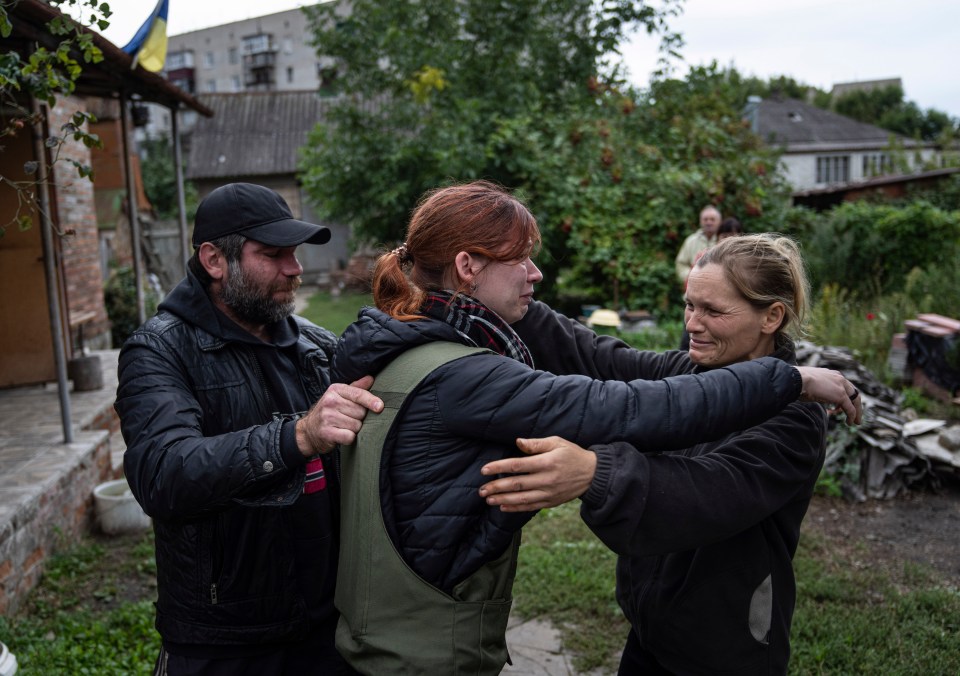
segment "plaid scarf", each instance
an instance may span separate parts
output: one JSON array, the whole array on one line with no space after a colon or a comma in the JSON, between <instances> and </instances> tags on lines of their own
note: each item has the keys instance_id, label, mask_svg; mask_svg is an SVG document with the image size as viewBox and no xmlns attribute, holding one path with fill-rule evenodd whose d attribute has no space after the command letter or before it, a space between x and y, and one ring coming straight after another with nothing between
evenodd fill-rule
<instances>
[{"instance_id":1,"label":"plaid scarf","mask_svg":"<svg viewBox=\"0 0 960 676\"><path fill-rule=\"evenodd\" d=\"M422 314L451 325L469 345L490 349L502 355L512 358L533 368L533 360L529 350L512 328L495 313L473 297L461 293L456 295L448 291L435 291L429 293L420 310Z\"/></svg>"}]
</instances>

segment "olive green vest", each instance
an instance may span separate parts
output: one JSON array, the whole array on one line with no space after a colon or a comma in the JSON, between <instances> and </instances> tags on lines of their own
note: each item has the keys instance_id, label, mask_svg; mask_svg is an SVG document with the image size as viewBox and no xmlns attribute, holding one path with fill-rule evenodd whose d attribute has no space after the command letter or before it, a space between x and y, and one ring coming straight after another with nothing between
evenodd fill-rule
<instances>
[{"instance_id":1,"label":"olive green vest","mask_svg":"<svg viewBox=\"0 0 960 676\"><path fill-rule=\"evenodd\" d=\"M392 674L437 676L499 674L509 657L505 639L520 539L519 531L505 552L463 581L449 594L428 584L409 568L395 548L385 528L381 512L379 483L381 456L385 440L408 394L430 373L443 364L468 355L486 351L448 342L436 342L414 348L401 355L377 376L372 390L386 405L380 414L368 413L354 445L341 450L342 480L341 544L335 603L341 615L336 635L336 648L352 667L364 674L383 676Z\"/></svg>"}]
</instances>

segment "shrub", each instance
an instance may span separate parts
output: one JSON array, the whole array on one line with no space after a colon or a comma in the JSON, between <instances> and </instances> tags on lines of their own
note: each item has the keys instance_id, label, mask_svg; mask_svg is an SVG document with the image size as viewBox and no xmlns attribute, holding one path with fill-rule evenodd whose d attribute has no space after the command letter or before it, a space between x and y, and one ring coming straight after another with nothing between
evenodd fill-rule
<instances>
[{"instance_id":1,"label":"shrub","mask_svg":"<svg viewBox=\"0 0 960 676\"><path fill-rule=\"evenodd\" d=\"M104 286L104 299L107 313L112 325L111 330L112 345L120 347L139 325L135 280L135 276L131 267L118 267L111 273ZM145 315L150 318L155 312L159 299L159 295L152 287L144 286Z\"/></svg>"},{"instance_id":2,"label":"shrub","mask_svg":"<svg viewBox=\"0 0 960 676\"><path fill-rule=\"evenodd\" d=\"M920 187L908 186L906 200L914 201L921 200L928 202L938 208L948 211L960 211L960 174L956 174L940 181L931 187Z\"/></svg>"},{"instance_id":3,"label":"shrub","mask_svg":"<svg viewBox=\"0 0 960 676\"><path fill-rule=\"evenodd\" d=\"M960 251L960 212L946 212L922 201L902 207L857 202L843 204L815 223L804 248L814 288L835 284L862 298L870 298L887 293L904 290L908 273L917 268L924 270L954 266Z\"/></svg>"}]
</instances>

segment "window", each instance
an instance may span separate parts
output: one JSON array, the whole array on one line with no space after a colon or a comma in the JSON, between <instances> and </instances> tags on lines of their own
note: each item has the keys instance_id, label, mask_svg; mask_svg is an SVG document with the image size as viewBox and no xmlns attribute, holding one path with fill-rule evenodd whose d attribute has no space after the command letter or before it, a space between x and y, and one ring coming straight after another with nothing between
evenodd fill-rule
<instances>
[{"instance_id":1,"label":"window","mask_svg":"<svg viewBox=\"0 0 960 676\"><path fill-rule=\"evenodd\" d=\"M193 52L188 50L180 51L168 53L166 60L166 71L171 71L183 68L192 68L194 65L193 56Z\"/></svg>"},{"instance_id":2,"label":"window","mask_svg":"<svg viewBox=\"0 0 960 676\"><path fill-rule=\"evenodd\" d=\"M239 62L238 51L236 47L230 47L228 53L228 60L229 64L235 65Z\"/></svg>"},{"instance_id":3,"label":"window","mask_svg":"<svg viewBox=\"0 0 960 676\"><path fill-rule=\"evenodd\" d=\"M270 51L271 47L270 35L261 33L256 35L243 37L243 48L245 54L255 54Z\"/></svg>"},{"instance_id":4,"label":"window","mask_svg":"<svg viewBox=\"0 0 960 676\"><path fill-rule=\"evenodd\" d=\"M216 92L216 79L208 79L206 82L206 91L212 93Z\"/></svg>"},{"instance_id":5,"label":"window","mask_svg":"<svg viewBox=\"0 0 960 676\"><path fill-rule=\"evenodd\" d=\"M840 183L849 181L849 156L845 155L839 156L822 156L816 158L817 179L816 183Z\"/></svg>"},{"instance_id":6,"label":"window","mask_svg":"<svg viewBox=\"0 0 960 676\"><path fill-rule=\"evenodd\" d=\"M862 158L862 174L864 178L883 175L891 173L893 169L891 157L885 153L873 153L869 154L864 154Z\"/></svg>"},{"instance_id":7,"label":"window","mask_svg":"<svg viewBox=\"0 0 960 676\"><path fill-rule=\"evenodd\" d=\"M335 94L337 89L337 78L338 72L335 64L332 60L328 60L323 63L317 63L317 73L320 84L320 89L321 93L326 95Z\"/></svg>"},{"instance_id":8,"label":"window","mask_svg":"<svg viewBox=\"0 0 960 676\"><path fill-rule=\"evenodd\" d=\"M212 68L214 65L214 54L211 50L204 53L204 68Z\"/></svg>"},{"instance_id":9,"label":"window","mask_svg":"<svg viewBox=\"0 0 960 676\"><path fill-rule=\"evenodd\" d=\"M193 77L186 77L182 78L177 78L170 81L175 86L190 94L195 94L195 83Z\"/></svg>"},{"instance_id":10,"label":"window","mask_svg":"<svg viewBox=\"0 0 960 676\"><path fill-rule=\"evenodd\" d=\"M286 37L283 41L283 52L288 55L293 53L293 42L290 37Z\"/></svg>"},{"instance_id":11,"label":"window","mask_svg":"<svg viewBox=\"0 0 960 676\"><path fill-rule=\"evenodd\" d=\"M258 88L264 88L262 86L269 89L273 82L273 69L258 68L251 71L248 75L246 82L247 86Z\"/></svg>"},{"instance_id":12,"label":"window","mask_svg":"<svg viewBox=\"0 0 960 676\"><path fill-rule=\"evenodd\" d=\"M292 67L287 67L286 69L286 73L287 83L293 83L294 79L294 68Z\"/></svg>"},{"instance_id":13,"label":"window","mask_svg":"<svg viewBox=\"0 0 960 676\"><path fill-rule=\"evenodd\" d=\"M236 76L232 76L232 87L234 92L238 92L241 91L241 84L240 77L235 75Z\"/></svg>"}]
</instances>

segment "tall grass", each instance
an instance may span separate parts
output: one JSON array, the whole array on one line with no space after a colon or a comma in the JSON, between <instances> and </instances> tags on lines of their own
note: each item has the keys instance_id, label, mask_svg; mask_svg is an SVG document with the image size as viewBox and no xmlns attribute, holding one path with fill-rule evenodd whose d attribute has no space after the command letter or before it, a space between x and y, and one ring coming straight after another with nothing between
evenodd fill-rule
<instances>
[{"instance_id":1,"label":"tall grass","mask_svg":"<svg viewBox=\"0 0 960 676\"><path fill-rule=\"evenodd\" d=\"M851 349L861 363L883 380L891 381L895 374L890 374L886 366L893 334L905 332L904 322L922 313L936 313L957 318L960 314L960 265L955 261L952 265L913 270L907 275L903 290L884 294L855 294L834 284L828 284L820 290L810 310L809 325L810 339L819 345L843 346Z\"/></svg>"}]
</instances>

